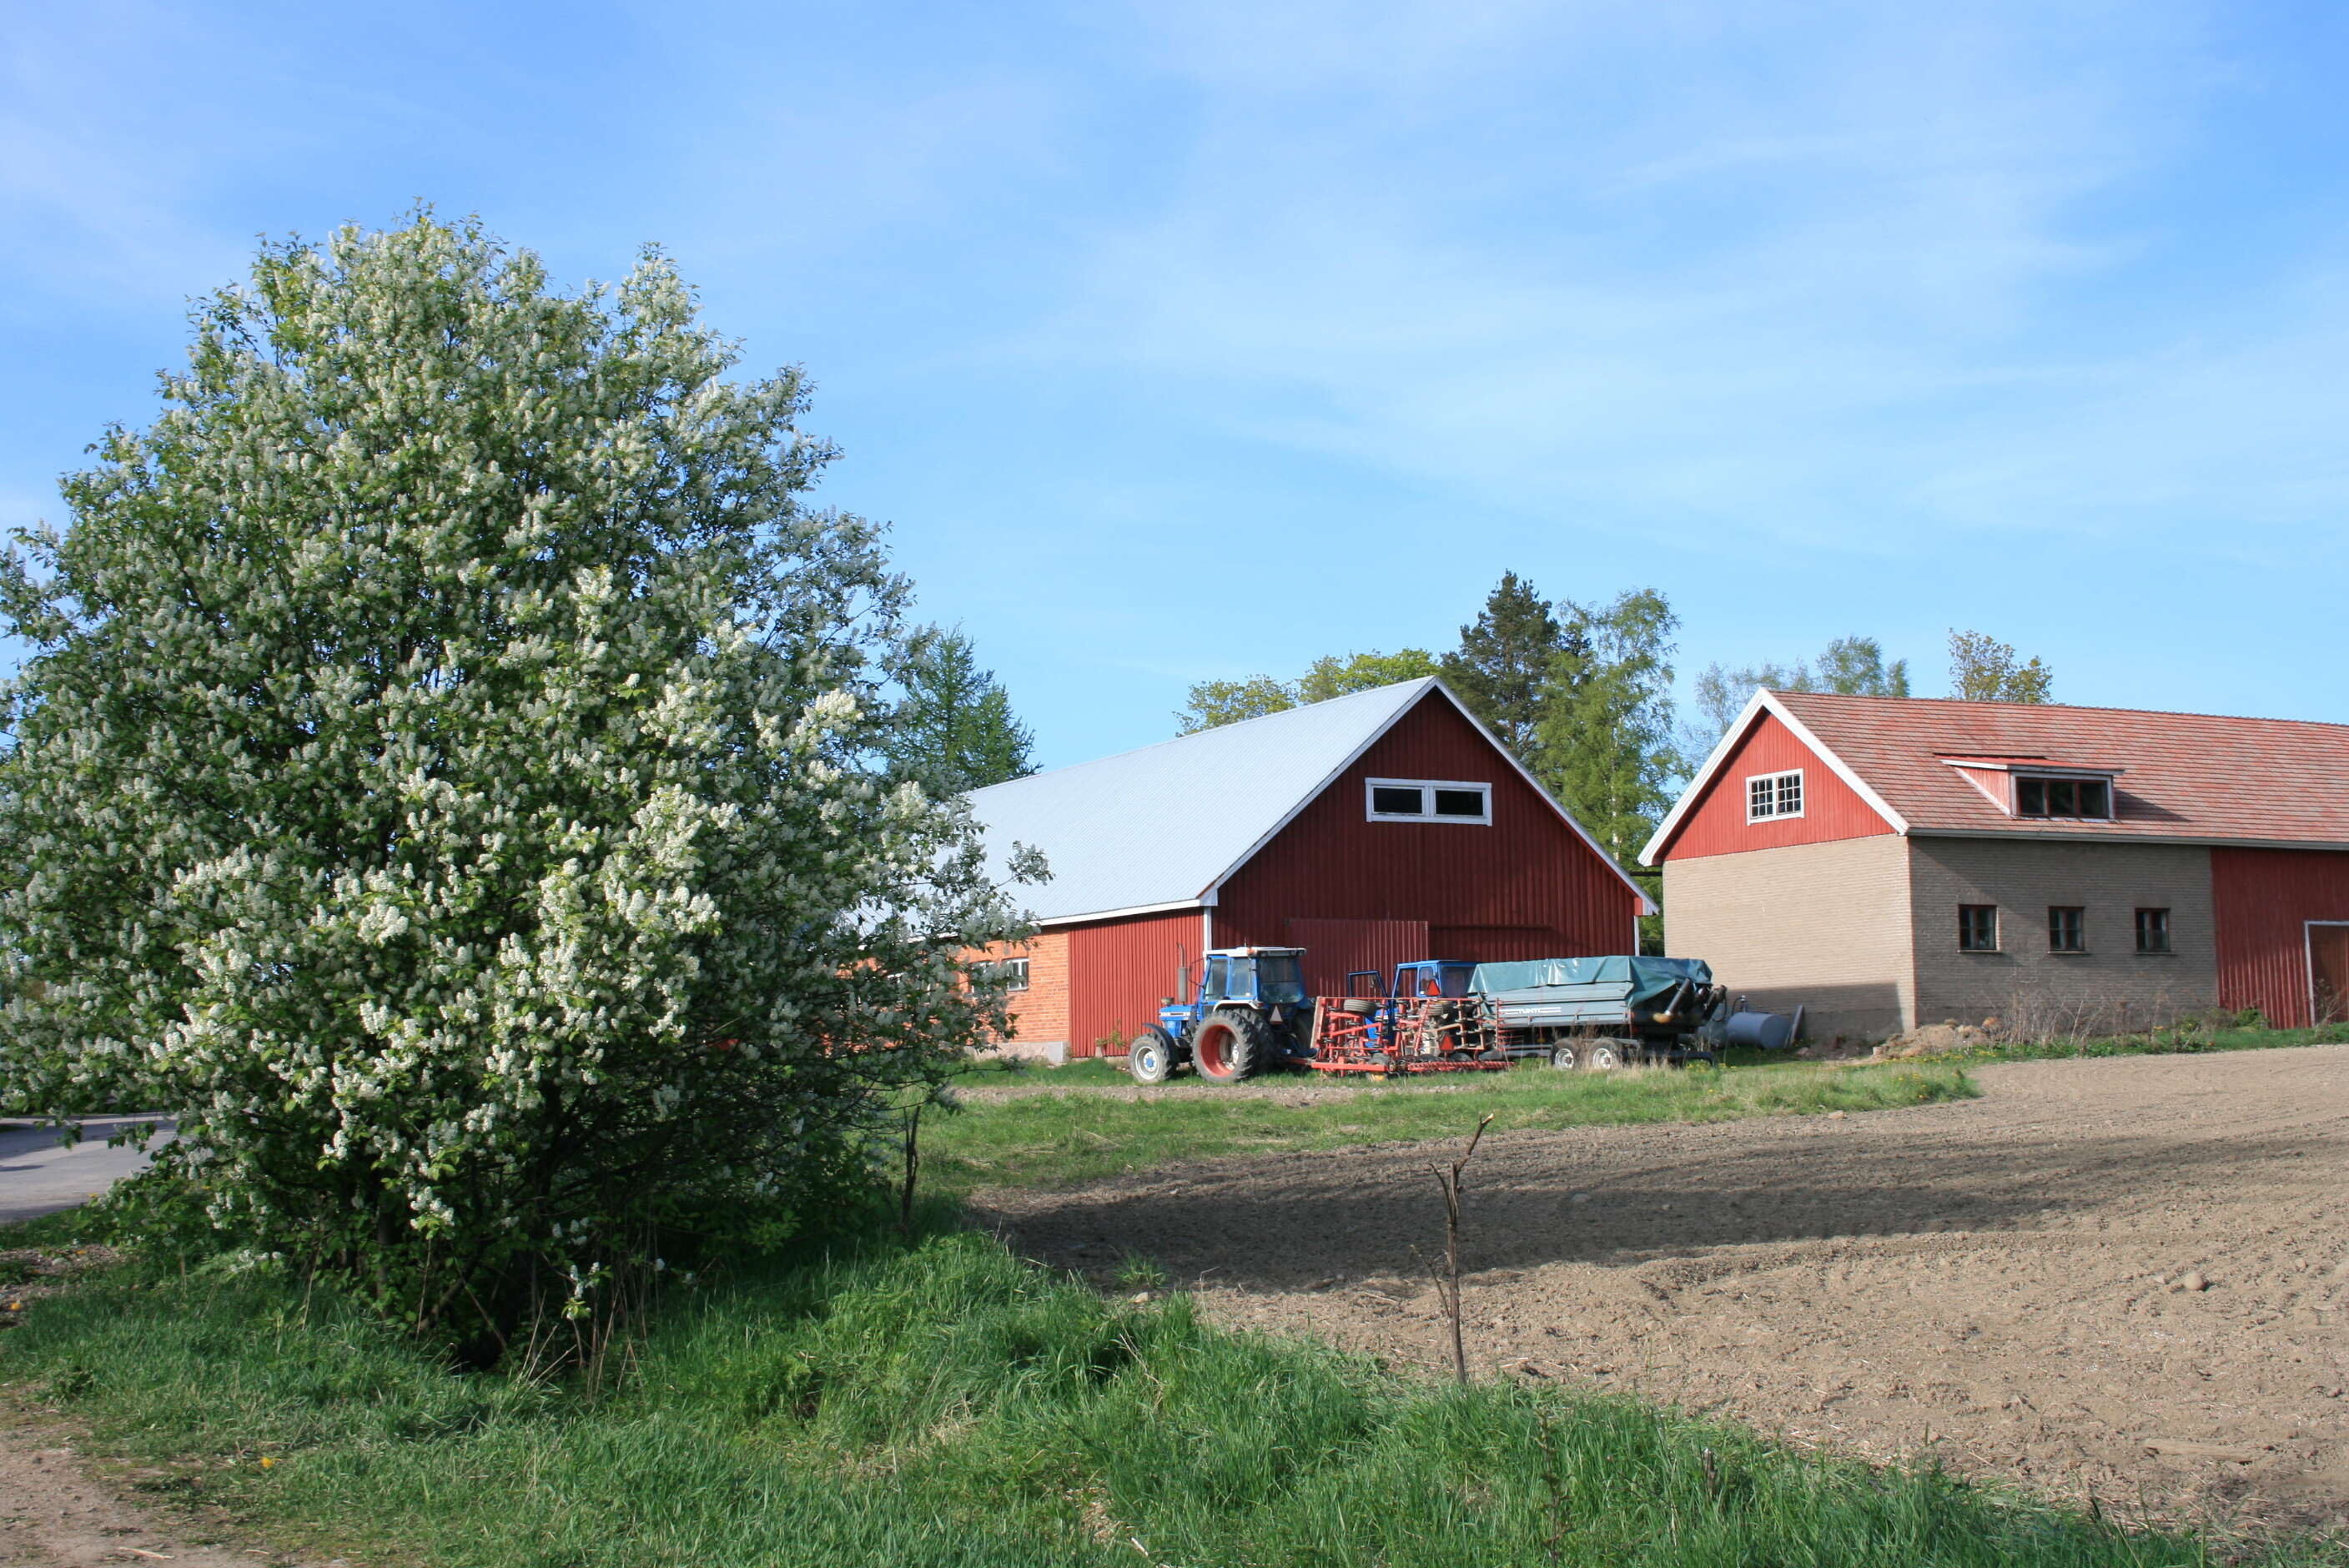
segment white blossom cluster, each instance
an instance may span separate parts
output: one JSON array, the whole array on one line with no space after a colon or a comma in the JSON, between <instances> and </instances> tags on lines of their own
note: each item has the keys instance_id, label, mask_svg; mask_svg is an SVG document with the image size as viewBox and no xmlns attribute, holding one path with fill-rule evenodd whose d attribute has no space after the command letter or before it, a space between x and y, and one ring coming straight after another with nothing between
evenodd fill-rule
<instances>
[{"instance_id":1,"label":"white blossom cluster","mask_svg":"<svg viewBox=\"0 0 2349 1568\"><path fill-rule=\"evenodd\" d=\"M868 523L801 502L833 449L794 429L806 400L798 374L729 383L733 348L698 325L688 289L653 254L616 288L558 295L534 258L421 213L406 228L264 252L252 281L200 309L189 370L164 379L165 410L149 429L109 431L93 468L67 480L70 526L23 535L0 586L13 629L35 649L10 696L0 808L16 873L0 887L0 1081L12 1109L47 1114L112 1105L176 1112L182 1141L165 1156L250 1244L345 1269L422 1321L500 1313L523 1276L585 1280L676 1219L787 1217L850 1170L881 1091L933 1084L953 1056L1001 1026L1001 997L967 984L957 954L1019 934L1016 916L984 881L967 815L875 772L872 672L902 595Z\"/></svg>"}]
</instances>

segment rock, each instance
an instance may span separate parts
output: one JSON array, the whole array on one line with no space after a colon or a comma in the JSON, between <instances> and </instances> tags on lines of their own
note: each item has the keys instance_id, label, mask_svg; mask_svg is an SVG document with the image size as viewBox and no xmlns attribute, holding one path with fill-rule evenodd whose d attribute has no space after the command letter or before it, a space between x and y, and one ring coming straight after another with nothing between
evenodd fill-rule
<instances>
[{"instance_id":1,"label":"rock","mask_svg":"<svg viewBox=\"0 0 2349 1568\"><path fill-rule=\"evenodd\" d=\"M2209 1288L2209 1281L2198 1270L2190 1270L2178 1279L2178 1283L2186 1292L2202 1292Z\"/></svg>"},{"instance_id":2,"label":"rock","mask_svg":"<svg viewBox=\"0 0 2349 1568\"><path fill-rule=\"evenodd\" d=\"M1128 1298L1131 1305L1146 1305L1153 1299L1152 1295L1149 1291L1145 1290L1136 1293Z\"/></svg>"}]
</instances>

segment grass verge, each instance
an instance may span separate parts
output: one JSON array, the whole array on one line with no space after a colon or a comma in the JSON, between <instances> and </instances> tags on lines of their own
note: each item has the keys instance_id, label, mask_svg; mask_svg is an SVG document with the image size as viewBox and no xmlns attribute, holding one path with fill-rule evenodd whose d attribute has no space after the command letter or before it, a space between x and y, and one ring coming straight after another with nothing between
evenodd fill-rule
<instances>
[{"instance_id":1,"label":"grass verge","mask_svg":"<svg viewBox=\"0 0 2349 1568\"><path fill-rule=\"evenodd\" d=\"M2349 1024L2331 1024L2310 1028L2289 1029L2258 1026L2211 1029L2191 1027L2107 1037L2000 1044L1937 1057L1936 1061L1979 1062L2158 1055L2220 1053L2349 1043Z\"/></svg>"},{"instance_id":2,"label":"grass verge","mask_svg":"<svg viewBox=\"0 0 2349 1568\"><path fill-rule=\"evenodd\" d=\"M1337 1084L1300 1078L1297 1089L1335 1090L1304 1105L1258 1095L1201 1094L1146 1099L1048 1092L969 1102L960 1113L925 1123L922 1170L934 1190L959 1195L989 1185L1061 1188L1185 1159L1346 1147L1464 1134L1487 1110L1497 1130L1606 1124L1715 1121L1754 1116L1878 1109L1971 1097L1977 1092L1961 1068L1937 1061L1867 1067L1796 1064L1732 1069L1639 1069L1609 1073L1564 1073L1536 1065L1475 1078L1468 1084Z\"/></svg>"},{"instance_id":3,"label":"grass verge","mask_svg":"<svg viewBox=\"0 0 2349 1568\"><path fill-rule=\"evenodd\" d=\"M48 1301L0 1341L0 1374L16 1396L63 1407L115 1451L168 1467L148 1488L221 1506L283 1544L449 1568L905 1564L1031 1568L1038 1564L1494 1565L1905 1564L2049 1568L2336 1562L2313 1542L2221 1553L2194 1535L2137 1531L1922 1470L1884 1470L1777 1449L1743 1429L1698 1422L1625 1399L1482 1385L1463 1390L1398 1379L1364 1360L1307 1344L1207 1329L1183 1299L1112 1303L968 1233L751 1276L701 1297L672 1297L622 1386L601 1398L515 1378L451 1374L333 1297L272 1278L119 1268Z\"/></svg>"}]
</instances>

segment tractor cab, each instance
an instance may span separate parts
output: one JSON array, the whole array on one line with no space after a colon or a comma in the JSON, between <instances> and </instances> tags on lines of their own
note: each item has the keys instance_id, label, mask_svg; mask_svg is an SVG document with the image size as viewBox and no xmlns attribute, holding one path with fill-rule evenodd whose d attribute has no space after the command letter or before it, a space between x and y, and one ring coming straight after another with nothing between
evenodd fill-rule
<instances>
[{"instance_id":1,"label":"tractor cab","mask_svg":"<svg viewBox=\"0 0 2349 1568\"><path fill-rule=\"evenodd\" d=\"M1262 1007L1301 1006L1308 1001L1301 966L1302 948L1254 948L1209 953L1199 999L1202 1006L1234 1005Z\"/></svg>"},{"instance_id":2,"label":"tractor cab","mask_svg":"<svg viewBox=\"0 0 2349 1568\"><path fill-rule=\"evenodd\" d=\"M1374 971L1354 972L1346 978L1349 996L1392 1000L1410 998L1464 998L1470 994L1469 980L1475 965L1465 961L1421 960L1396 965L1391 986L1384 976Z\"/></svg>"}]
</instances>

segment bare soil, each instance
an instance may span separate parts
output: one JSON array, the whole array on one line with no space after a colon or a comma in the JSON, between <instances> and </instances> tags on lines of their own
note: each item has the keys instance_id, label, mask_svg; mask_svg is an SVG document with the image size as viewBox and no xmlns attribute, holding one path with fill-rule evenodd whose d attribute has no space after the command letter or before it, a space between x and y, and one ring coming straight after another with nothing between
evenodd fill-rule
<instances>
[{"instance_id":1,"label":"bare soil","mask_svg":"<svg viewBox=\"0 0 2349 1568\"><path fill-rule=\"evenodd\" d=\"M182 1511L158 1509L127 1500L127 1491L171 1478L160 1470L128 1470L100 1477L73 1442L70 1428L16 1410L0 1410L0 1568L74 1568L170 1562L181 1568L261 1568L295 1563L295 1559L221 1542L224 1531Z\"/></svg>"},{"instance_id":2,"label":"bare soil","mask_svg":"<svg viewBox=\"0 0 2349 1568\"><path fill-rule=\"evenodd\" d=\"M1859 1115L1509 1133L1488 1138L1466 1173L1464 1311L1475 1371L1629 1391L1873 1460L1937 1452L1945 1464L2124 1512L2246 1524L2349 1525L2349 1048L2336 1047L2004 1064L1975 1068L1982 1099ZM1058 1193L996 1191L977 1202L1031 1253L1108 1282L1130 1255L1154 1259L1226 1325L1311 1332L1402 1363L1441 1367L1450 1356L1425 1261L1443 1253L1442 1206L1428 1163L1457 1154L1459 1141L1196 1162Z\"/></svg>"}]
</instances>

